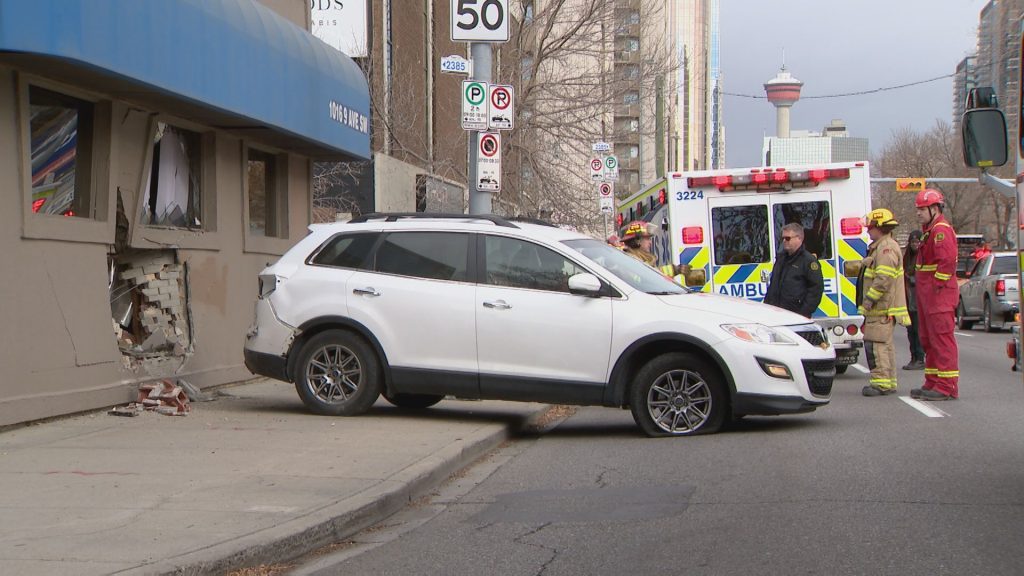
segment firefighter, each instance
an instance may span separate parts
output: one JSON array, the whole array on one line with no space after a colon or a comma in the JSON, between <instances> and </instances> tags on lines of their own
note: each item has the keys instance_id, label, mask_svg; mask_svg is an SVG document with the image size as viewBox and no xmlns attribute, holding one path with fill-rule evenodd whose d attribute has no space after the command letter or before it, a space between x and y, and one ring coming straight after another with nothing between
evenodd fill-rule
<instances>
[{"instance_id":1,"label":"firefighter","mask_svg":"<svg viewBox=\"0 0 1024 576\"><path fill-rule=\"evenodd\" d=\"M871 241L866 258L862 260L862 279L858 284L858 313L865 316L863 331L867 359L870 371L869 385L862 388L862 395L871 397L894 394L897 390L896 358L893 343L893 333L895 324L906 326L910 324L903 278L903 258L900 246L892 236L892 231L899 225L890 209L878 208L867 214L865 221Z\"/></svg>"},{"instance_id":2,"label":"firefighter","mask_svg":"<svg viewBox=\"0 0 1024 576\"><path fill-rule=\"evenodd\" d=\"M623 250L625 246L623 242L620 239L618 235L612 234L606 238L606 243L618 249Z\"/></svg>"},{"instance_id":3,"label":"firefighter","mask_svg":"<svg viewBox=\"0 0 1024 576\"><path fill-rule=\"evenodd\" d=\"M650 266L655 267L657 259L651 250L653 239L649 224L641 221L634 221L627 226L622 235L621 239L625 246L624 252L645 263Z\"/></svg>"},{"instance_id":4,"label":"firefighter","mask_svg":"<svg viewBox=\"0 0 1024 576\"><path fill-rule=\"evenodd\" d=\"M958 349L954 334L954 312L959 300L959 290L955 275L958 252L958 244L955 231L944 217L944 197L937 189L925 189L918 193L915 201L917 217L924 233L923 243L919 252L916 267L916 293L918 304L919 336L925 352L925 381L923 387L911 390L911 397L923 400L936 401L958 398Z\"/></svg>"},{"instance_id":5,"label":"firefighter","mask_svg":"<svg viewBox=\"0 0 1024 576\"><path fill-rule=\"evenodd\" d=\"M797 313L809 318L820 305L824 286L823 277L817 257L806 249L803 244L805 233L803 226L798 223L788 223L782 227L781 236L784 250L780 250L773 266L763 303L780 307Z\"/></svg>"}]
</instances>

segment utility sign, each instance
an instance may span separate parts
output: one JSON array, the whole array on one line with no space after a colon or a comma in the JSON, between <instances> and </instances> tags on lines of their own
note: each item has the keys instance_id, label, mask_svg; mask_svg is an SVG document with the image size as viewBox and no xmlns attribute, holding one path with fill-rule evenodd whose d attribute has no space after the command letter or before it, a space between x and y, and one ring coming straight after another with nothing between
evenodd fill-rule
<instances>
[{"instance_id":1,"label":"utility sign","mask_svg":"<svg viewBox=\"0 0 1024 576\"><path fill-rule=\"evenodd\" d=\"M477 168L476 172L478 180L476 186L477 191L492 192L500 191L501 167L500 133L480 132L477 135Z\"/></svg>"},{"instance_id":2,"label":"utility sign","mask_svg":"<svg viewBox=\"0 0 1024 576\"><path fill-rule=\"evenodd\" d=\"M457 55L450 55L442 58L441 61L440 71L443 73L450 73L457 74L472 75L472 61L468 60Z\"/></svg>"},{"instance_id":3,"label":"utility sign","mask_svg":"<svg viewBox=\"0 0 1024 576\"><path fill-rule=\"evenodd\" d=\"M507 42L509 38L509 21L508 0L451 0L450 10L451 36L452 41L461 42Z\"/></svg>"},{"instance_id":4,"label":"utility sign","mask_svg":"<svg viewBox=\"0 0 1024 576\"><path fill-rule=\"evenodd\" d=\"M489 92L489 103L490 113L488 116L489 130L511 130L513 126L513 87L506 85L490 85Z\"/></svg>"},{"instance_id":5,"label":"utility sign","mask_svg":"<svg viewBox=\"0 0 1024 576\"><path fill-rule=\"evenodd\" d=\"M601 213L611 213L614 208L614 198L609 198L601 197L599 201L599 205Z\"/></svg>"},{"instance_id":6,"label":"utility sign","mask_svg":"<svg viewBox=\"0 0 1024 576\"><path fill-rule=\"evenodd\" d=\"M488 124L487 116L488 110L487 96L488 92L488 84L484 82L468 80L463 80L462 125L463 130L487 130Z\"/></svg>"},{"instance_id":7,"label":"utility sign","mask_svg":"<svg viewBox=\"0 0 1024 576\"><path fill-rule=\"evenodd\" d=\"M612 183L608 182L601 182L598 186L599 197L602 199L612 199L614 192L614 187Z\"/></svg>"},{"instance_id":8,"label":"utility sign","mask_svg":"<svg viewBox=\"0 0 1024 576\"><path fill-rule=\"evenodd\" d=\"M603 159L596 157L591 159L589 164L590 168L590 173L592 181L597 181L601 179L603 174L604 166Z\"/></svg>"}]
</instances>

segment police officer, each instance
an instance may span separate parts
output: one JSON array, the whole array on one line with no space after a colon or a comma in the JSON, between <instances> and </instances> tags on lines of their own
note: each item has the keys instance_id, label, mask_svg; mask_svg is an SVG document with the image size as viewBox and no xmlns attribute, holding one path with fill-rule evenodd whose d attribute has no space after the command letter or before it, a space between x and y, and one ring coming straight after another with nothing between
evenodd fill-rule
<instances>
[{"instance_id":1,"label":"police officer","mask_svg":"<svg viewBox=\"0 0 1024 576\"><path fill-rule=\"evenodd\" d=\"M824 284L821 270L817 258L805 248L803 244L805 233L803 226L797 223L789 223L782 227L783 250L779 252L773 267L764 302L795 312L809 318L818 307L822 297Z\"/></svg>"},{"instance_id":2,"label":"police officer","mask_svg":"<svg viewBox=\"0 0 1024 576\"><path fill-rule=\"evenodd\" d=\"M899 244L892 236L892 231L899 225L892 212L884 208L877 208L868 214L865 222L872 242L868 248L867 255L861 262L863 267L857 293L858 312L866 317L863 327L866 354L870 372L869 385L862 388L862 394L869 397L894 394L897 390L896 362L893 341L894 324L910 325L903 279L903 257Z\"/></svg>"}]
</instances>

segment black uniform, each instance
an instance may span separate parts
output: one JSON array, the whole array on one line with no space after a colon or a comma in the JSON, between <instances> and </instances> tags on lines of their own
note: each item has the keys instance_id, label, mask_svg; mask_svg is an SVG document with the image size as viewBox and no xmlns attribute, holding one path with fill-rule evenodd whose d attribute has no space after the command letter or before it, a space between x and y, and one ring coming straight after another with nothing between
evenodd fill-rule
<instances>
[{"instance_id":1,"label":"black uniform","mask_svg":"<svg viewBox=\"0 0 1024 576\"><path fill-rule=\"evenodd\" d=\"M764 302L798 313L809 318L819 306L823 292L824 283L819 263L814 255L802 247L791 256L782 249L774 264Z\"/></svg>"}]
</instances>

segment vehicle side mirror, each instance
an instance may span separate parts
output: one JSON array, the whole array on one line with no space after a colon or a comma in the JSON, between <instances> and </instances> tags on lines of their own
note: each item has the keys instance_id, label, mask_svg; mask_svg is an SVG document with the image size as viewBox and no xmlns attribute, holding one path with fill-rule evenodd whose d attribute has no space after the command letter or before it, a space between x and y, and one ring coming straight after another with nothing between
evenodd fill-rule
<instances>
[{"instance_id":1,"label":"vehicle side mirror","mask_svg":"<svg viewBox=\"0 0 1024 576\"><path fill-rule=\"evenodd\" d=\"M568 286L570 294L592 297L599 297L603 293L601 281L594 275L587 273L581 273L571 276L568 280Z\"/></svg>"},{"instance_id":2,"label":"vehicle side mirror","mask_svg":"<svg viewBox=\"0 0 1024 576\"><path fill-rule=\"evenodd\" d=\"M966 111L963 115L961 124L963 153L965 165L969 167L985 168L1005 165L1008 158L1008 151L1006 125L1005 117L1002 111L996 108L981 108Z\"/></svg>"}]
</instances>

